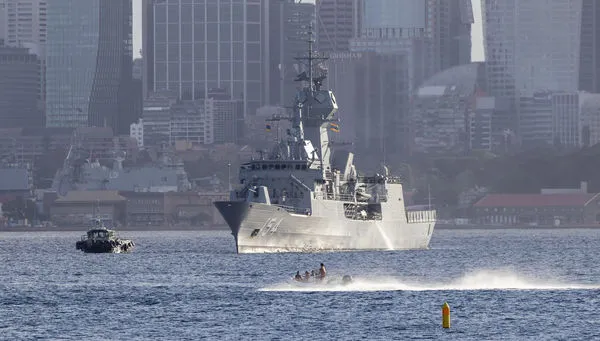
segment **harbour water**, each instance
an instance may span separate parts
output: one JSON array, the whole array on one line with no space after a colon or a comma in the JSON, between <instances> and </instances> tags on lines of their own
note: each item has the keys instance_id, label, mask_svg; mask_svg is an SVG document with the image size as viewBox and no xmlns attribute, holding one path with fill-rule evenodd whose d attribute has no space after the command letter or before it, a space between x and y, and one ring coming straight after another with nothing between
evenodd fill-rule
<instances>
[{"instance_id":1,"label":"harbour water","mask_svg":"<svg viewBox=\"0 0 600 341\"><path fill-rule=\"evenodd\" d=\"M0 340L286 340L290 339L353 340L588 340L600 338L600 230L589 229L525 230L435 230L430 250L309 254L235 254L232 236L224 231L203 232L131 231L120 234L134 240L137 245L132 254L86 254L74 249L81 232L0 232ZM288 280L295 272L317 268L322 261L331 275L351 274L356 281L348 286L327 286L311 287L294 285ZM451 329L444 330L441 325L441 307L445 300L451 307Z\"/></svg>"}]
</instances>

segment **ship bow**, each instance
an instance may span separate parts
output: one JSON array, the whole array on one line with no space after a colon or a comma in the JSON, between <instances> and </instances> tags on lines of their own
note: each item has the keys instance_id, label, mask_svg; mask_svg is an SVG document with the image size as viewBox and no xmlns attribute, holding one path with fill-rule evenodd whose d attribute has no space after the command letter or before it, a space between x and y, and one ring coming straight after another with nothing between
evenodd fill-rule
<instances>
[{"instance_id":1,"label":"ship bow","mask_svg":"<svg viewBox=\"0 0 600 341\"><path fill-rule=\"evenodd\" d=\"M218 201L213 203L227 223L237 241L237 236L243 220L245 219L248 212L248 203L244 201Z\"/></svg>"}]
</instances>

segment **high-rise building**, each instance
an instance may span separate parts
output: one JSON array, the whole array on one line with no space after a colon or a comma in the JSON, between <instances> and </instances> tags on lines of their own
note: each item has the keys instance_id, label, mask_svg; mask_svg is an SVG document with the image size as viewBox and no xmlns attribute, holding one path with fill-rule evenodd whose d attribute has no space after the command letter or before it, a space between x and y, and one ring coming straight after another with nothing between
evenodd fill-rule
<instances>
[{"instance_id":1,"label":"high-rise building","mask_svg":"<svg viewBox=\"0 0 600 341\"><path fill-rule=\"evenodd\" d=\"M328 86L334 90L340 107L340 136L332 137L343 142L353 142L355 151L359 156L361 169L375 170L382 160L389 162L406 152L408 145L408 131L409 87L407 73L407 68L414 56L409 53L378 53L374 51L364 51L331 53L328 63L329 75L327 80Z\"/></svg>"},{"instance_id":2,"label":"high-rise building","mask_svg":"<svg viewBox=\"0 0 600 341\"><path fill-rule=\"evenodd\" d=\"M165 89L176 91L183 100L206 98L210 89L217 88L226 89L231 98L243 100L245 114L253 114L264 102L266 97L265 82L268 74L264 58L267 45L267 23L269 2L257 0L195 1L177 2L155 1L152 8L153 18L151 24L145 19L148 27L152 28L152 42L148 36L143 40L147 43L144 49L152 48L151 58L146 59L149 67L147 74L153 78L147 80L148 90L157 91ZM151 10L146 10L143 15L147 15Z\"/></svg>"},{"instance_id":3,"label":"high-rise building","mask_svg":"<svg viewBox=\"0 0 600 341\"><path fill-rule=\"evenodd\" d=\"M213 112L212 133L214 143L239 143L244 134L243 104L241 100L230 100L226 89L211 89L208 95L208 98L204 100L206 110Z\"/></svg>"},{"instance_id":4,"label":"high-rise building","mask_svg":"<svg viewBox=\"0 0 600 341\"><path fill-rule=\"evenodd\" d=\"M580 30L582 14L582 0L531 0L527 1L513 0L482 0L484 39L489 91L494 96L507 97L515 99L520 96L530 96L541 91L576 91L579 86L579 69Z\"/></svg>"},{"instance_id":5,"label":"high-rise building","mask_svg":"<svg viewBox=\"0 0 600 341\"><path fill-rule=\"evenodd\" d=\"M362 0L316 0L317 41L317 47L320 52L326 53L344 51L349 51L349 40L358 36L360 31L361 15L360 9Z\"/></svg>"},{"instance_id":6,"label":"high-rise building","mask_svg":"<svg viewBox=\"0 0 600 341\"><path fill-rule=\"evenodd\" d=\"M520 97L519 102L521 113L520 121L521 129L521 139L524 148L531 148L554 145L557 146L579 146L581 141L581 136L582 132L581 121L579 112L580 106L579 94L576 92L539 92L530 97Z\"/></svg>"},{"instance_id":7,"label":"high-rise building","mask_svg":"<svg viewBox=\"0 0 600 341\"><path fill-rule=\"evenodd\" d=\"M419 28L424 30L428 26L427 19L428 0L366 0L362 2L362 29L366 29L381 28L385 29L398 28Z\"/></svg>"},{"instance_id":8,"label":"high-rise building","mask_svg":"<svg viewBox=\"0 0 600 341\"><path fill-rule=\"evenodd\" d=\"M149 93L144 100L143 115L141 131L143 138L143 145L149 147L167 147L170 143L171 106L176 103L176 98L178 94L173 91L160 91Z\"/></svg>"},{"instance_id":9,"label":"high-rise building","mask_svg":"<svg viewBox=\"0 0 600 341\"><path fill-rule=\"evenodd\" d=\"M269 45L265 50L267 59L269 63L268 94L267 104L280 105L290 105L298 85L294 80L299 73L300 67L296 58L305 55L308 49L309 31L315 24L315 6L311 3L301 2L297 0L279 0L271 3L269 15Z\"/></svg>"},{"instance_id":10,"label":"high-rise building","mask_svg":"<svg viewBox=\"0 0 600 341\"><path fill-rule=\"evenodd\" d=\"M54 0L49 3L47 13L48 33L47 37L46 96L46 125L51 127L110 126L117 134L128 134L130 124L137 119L132 114L132 5L131 0L116 1L110 0L91 0L87 1L67 0Z\"/></svg>"},{"instance_id":11,"label":"high-rise building","mask_svg":"<svg viewBox=\"0 0 600 341\"><path fill-rule=\"evenodd\" d=\"M143 109L143 101L144 97L143 88L143 71L144 63L143 59L139 58L133 61L132 68L132 109L132 120L135 122L142 117Z\"/></svg>"},{"instance_id":12,"label":"high-rise building","mask_svg":"<svg viewBox=\"0 0 600 341\"><path fill-rule=\"evenodd\" d=\"M596 0L582 0L581 38L579 70L579 90L586 91L592 93L600 93L600 3Z\"/></svg>"},{"instance_id":13,"label":"high-rise building","mask_svg":"<svg viewBox=\"0 0 600 341\"><path fill-rule=\"evenodd\" d=\"M359 34L350 40L349 51L363 54L362 58L351 58L355 75L332 75L335 86L350 94L343 94L335 87L338 96L356 98L352 103L340 103L340 114L345 122L351 121L355 130L354 141L361 160L365 160L369 163L385 160L397 159L408 152L409 142L409 97L418 87L422 81L431 75L433 64L431 60L431 35L427 34L426 0L402 1L373 0L358 2L361 17ZM333 57L331 68L336 71L345 69L349 61L338 57L338 53L330 53ZM353 89L347 89L340 77L345 78L352 77ZM412 15L399 14L403 11Z\"/></svg>"},{"instance_id":14,"label":"high-rise building","mask_svg":"<svg viewBox=\"0 0 600 341\"><path fill-rule=\"evenodd\" d=\"M141 78L143 83L142 87L143 97L145 100L148 96L150 91L153 91L154 87L154 0L142 0L142 44L141 52L143 60L143 74Z\"/></svg>"},{"instance_id":15,"label":"high-rise building","mask_svg":"<svg viewBox=\"0 0 600 341\"><path fill-rule=\"evenodd\" d=\"M5 47L0 47L0 127L5 128L41 127L43 122L43 118L39 100L40 74L39 60L37 56L28 52L27 48Z\"/></svg>"},{"instance_id":16,"label":"high-rise building","mask_svg":"<svg viewBox=\"0 0 600 341\"><path fill-rule=\"evenodd\" d=\"M552 96L557 93L574 93L581 87L580 76L581 72L593 72L592 61L582 55L582 50L592 57L595 41L589 41L590 25L582 26L582 19L590 15L583 13L583 0L532 0L528 1L510 0L482 0L483 29L488 89L490 95L508 101L510 108L507 112L506 126L498 128L514 131L523 148L555 144L557 127L554 126L554 115L552 107Z\"/></svg>"},{"instance_id":17,"label":"high-rise building","mask_svg":"<svg viewBox=\"0 0 600 341\"><path fill-rule=\"evenodd\" d=\"M44 104L45 98L45 51L47 31L46 13L47 13L47 0L0 0L0 40L4 39L4 44L8 46L28 48L30 53L37 54L40 65L39 93L38 95L40 103Z\"/></svg>"},{"instance_id":18,"label":"high-rise building","mask_svg":"<svg viewBox=\"0 0 600 341\"><path fill-rule=\"evenodd\" d=\"M242 104L241 100L231 100L225 89L211 89L207 98L194 100L179 100L177 92L168 90L150 93L144 103L143 120L138 124L131 125L131 133L141 137L144 146L165 147L170 146L185 145L189 147L207 144L220 143L237 143L242 135L240 129L243 125Z\"/></svg>"},{"instance_id":19,"label":"high-rise building","mask_svg":"<svg viewBox=\"0 0 600 341\"><path fill-rule=\"evenodd\" d=\"M410 103L422 83L437 71L470 62L470 27L473 21L471 4L469 0L363 0L352 2L360 16L354 16L358 21L353 23L354 35L349 42L349 52L331 52L328 68L330 72L329 85L337 92L343 131L346 124L352 129L351 137L358 149L362 148L361 160L373 157L369 162L384 158L389 162L407 155L412 144L410 133L412 129L409 117ZM336 15L328 15L329 22L335 22ZM324 20L322 14L318 21Z\"/></svg>"},{"instance_id":20,"label":"high-rise building","mask_svg":"<svg viewBox=\"0 0 600 341\"><path fill-rule=\"evenodd\" d=\"M4 11L0 10L0 15L4 15L3 21L1 18L0 23L3 23L2 27L6 37L5 42L6 45L17 47L27 47L33 50L32 52L42 57L46 40L46 16L47 0L0 0L0 6L4 6Z\"/></svg>"},{"instance_id":21,"label":"high-rise building","mask_svg":"<svg viewBox=\"0 0 600 341\"><path fill-rule=\"evenodd\" d=\"M445 70L454 66L468 64L471 60L471 26L474 22L473 12L471 0L363 0L361 9L362 17L360 36L378 39L385 38L410 38L416 35L429 38L431 42L427 54L430 55L431 69L432 74Z\"/></svg>"},{"instance_id":22,"label":"high-rise building","mask_svg":"<svg viewBox=\"0 0 600 341\"><path fill-rule=\"evenodd\" d=\"M468 147L470 151L477 150L492 150L493 146L492 121L496 107L494 97L475 97L474 110L469 115L469 119L467 124L468 132L468 138L469 142Z\"/></svg>"},{"instance_id":23,"label":"high-rise building","mask_svg":"<svg viewBox=\"0 0 600 341\"><path fill-rule=\"evenodd\" d=\"M581 122L580 145L588 147L600 143L600 93L583 93L579 93L579 110Z\"/></svg>"},{"instance_id":24,"label":"high-rise building","mask_svg":"<svg viewBox=\"0 0 600 341\"><path fill-rule=\"evenodd\" d=\"M5 45L6 37L6 29L5 25L6 21L6 7L5 0L0 0L0 46L4 46Z\"/></svg>"},{"instance_id":25,"label":"high-rise building","mask_svg":"<svg viewBox=\"0 0 600 341\"><path fill-rule=\"evenodd\" d=\"M472 4L471 0L429 0L428 13L428 22L433 39L434 70L437 72L442 71L455 66L467 64L471 62L471 27L474 22L474 18Z\"/></svg>"},{"instance_id":26,"label":"high-rise building","mask_svg":"<svg viewBox=\"0 0 600 341\"><path fill-rule=\"evenodd\" d=\"M570 93L562 93L554 94L552 98L552 105L554 121L554 138L553 143L557 144L561 146L576 147L580 146L582 128L581 130L580 106L579 93L575 92Z\"/></svg>"},{"instance_id":27,"label":"high-rise building","mask_svg":"<svg viewBox=\"0 0 600 341\"><path fill-rule=\"evenodd\" d=\"M491 114L487 119L483 116L475 116L477 98L481 97L485 89L485 68L483 63L471 63L450 68L436 74L425 81L412 98L411 123L411 133L413 140L413 151L429 153L446 154L450 153L457 154L463 153L471 149L469 136L470 130L479 131L479 120L493 119ZM474 126L470 128L470 119L474 115ZM487 131L487 138L491 135L491 131ZM481 145L477 141L475 145Z\"/></svg>"}]
</instances>

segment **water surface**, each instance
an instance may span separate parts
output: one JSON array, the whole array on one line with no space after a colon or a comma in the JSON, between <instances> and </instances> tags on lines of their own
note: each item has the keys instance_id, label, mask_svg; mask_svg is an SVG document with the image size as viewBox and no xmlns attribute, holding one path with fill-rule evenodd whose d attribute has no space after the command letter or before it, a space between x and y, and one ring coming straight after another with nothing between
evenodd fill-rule
<instances>
[{"instance_id":1,"label":"water surface","mask_svg":"<svg viewBox=\"0 0 600 341\"><path fill-rule=\"evenodd\" d=\"M600 316L597 311L600 301L600 229L531 230L435 230L430 250L309 254L276 254L236 255L233 240L227 232L121 232L122 236L133 238L137 246L132 254L85 254L75 249L75 242L80 236L80 232L0 233L0 340L164 340L287 340L292 338L352 340L440 340L590 340L600 338ZM351 274L356 281L349 285L298 286L288 279L296 272L317 268L321 261L326 264L330 276ZM441 304L449 302L452 313L452 327L448 330L441 329Z\"/></svg>"}]
</instances>

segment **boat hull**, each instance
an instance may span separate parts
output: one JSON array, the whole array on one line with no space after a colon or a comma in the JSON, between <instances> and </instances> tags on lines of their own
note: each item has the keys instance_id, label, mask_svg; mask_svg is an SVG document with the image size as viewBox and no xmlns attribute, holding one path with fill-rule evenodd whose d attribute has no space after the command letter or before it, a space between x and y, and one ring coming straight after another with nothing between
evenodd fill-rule
<instances>
[{"instance_id":1,"label":"boat hull","mask_svg":"<svg viewBox=\"0 0 600 341\"><path fill-rule=\"evenodd\" d=\"M396 216L388 220L358 220L346 219L338 215L318 216L303 214L293 214L281 207L273 205L240 201L221 201L214 204L228 223L236 242L237 253L315 252L363 251L372 250L394 250L427 249L436 223L432 221L409 223L404 216Z\"/></svg>"},{"instance_id":2,"label":"boat hull","mask_svg":"<svg viewBox=\"0 0 600 341\"><path fill-rule=\"evenodd\" d=\"M111 243L107 241L96 241L94 242L85 240L83 241L78 241L76 244L76 249L81 250L86 253L127 253L132 251L133 247L133 242L126 240L120 240L116 242Z\"/></svg>"}]
</instances>

